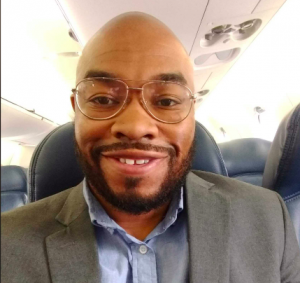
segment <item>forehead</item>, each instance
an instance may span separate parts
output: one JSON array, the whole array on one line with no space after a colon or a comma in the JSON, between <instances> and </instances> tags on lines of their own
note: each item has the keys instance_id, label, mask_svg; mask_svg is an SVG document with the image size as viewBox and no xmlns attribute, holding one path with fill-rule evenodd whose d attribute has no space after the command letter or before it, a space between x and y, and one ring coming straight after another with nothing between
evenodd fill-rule
<instances>
[{"instance_id":1,"label":"forehead","mask_svg":"<svg viewBox=\"0 0 300 283\"><path fill-rule=\"evenodd\" d=\"M102 71L111 73L120 78L135 80L146 80L159 74L164 73L178 73L182 74L187 82L189 87L193 88L193 71L189 57L179 42L172 36L163 37L155 34L153 35L146 32L128 33L121 34L114 32L111 33L107 32L99 36L91 42L84 52L79 64L77 72L77 82L85 77L90 71Z\"/></svg>"}]
</instances>

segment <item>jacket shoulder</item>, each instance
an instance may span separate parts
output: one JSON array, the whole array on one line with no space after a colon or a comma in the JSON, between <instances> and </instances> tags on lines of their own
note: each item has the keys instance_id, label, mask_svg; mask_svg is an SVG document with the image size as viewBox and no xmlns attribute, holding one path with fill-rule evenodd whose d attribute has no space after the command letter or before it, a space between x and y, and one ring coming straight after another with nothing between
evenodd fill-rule
<instances>
[{"instance_id":1,"label":"jacket shoulder","mask_svg":"<svg viewBox=\"0 0 300 283\"><path fill-rule=\"evenodd\" d=\"M211 173L198 171L193 171L193 176L190 177L194 180L194 184L198 183L200 188L204 184L208 189L201 193L211 193L219 197L227 200L230 206L231 216L234 225L240 225L240 227L244 227L246 223L251 223L255 226L258 222L265 226L274 227L278 227L282 232L284 229L284 224L283 220L286 209L285 205L281 197L275 192L265 188L260 187L240 181L227 177ZM265 221L261 221L263 214L265 218ZM193 192L198 194L198 188Z\"/></svg>"},{"instance_id":2,"label":"jacket shoulder","mask_svg":"<svg viewBox=\"0 0 300 283\"><path fill-rule=\"evenodd\" d=\"M59 213L64 210L68 201L72 203L74 194L80 196L80 188L75 187L41 200L2 214L2 223L1 248L3 252L1 254L1 279L5 282L51 282L49 275L47 256L46 243L47 237L68 228L65 224L58 220ZM74 209L77 208L75 203Z\"/></svg>"},{"instance_id":3,"label":"jacket shoulder","mask_svg":"<svg viewBox=\"0 0 300 283\"><path fill-rule=\"evenodd\" d=\"M191 174L194 175L193 178L199 178L199 184L204 181L209 183L212 185L211 190L219 193L229 197L233 200L237 200L241 199L242 200L248 199L249 200L254 199L252 200L259 199L268 200L272 199L278 201L278 194L275 192L265 188L257 186L247 183L231 178L212 173L208 172L198 171L191 171Z\"/></svg>"},{"instance_id":4,"label":"jacket shoulder","mask_svg":"<svg viewBox=\"0 0 300 283\"><path fill-rule=\"evenodd\" d=\"M29 235L34 232L36 237L38 232L45 234L59 224L55 219L56 216L62 208L66 200L73 189L72 188L62 192L38 201L26 205L18 208L11 211L5 212L1 214L2 240L5 242L7 238L10 241L17 241L22 239L22 237L24 241L24 235Z\"/></svg>"},{"instance_id":5,"label":"jacket shoulder","mask_svg":"<svg viewBox=\"0 0 300 283\"><path fill-rule=\"evenodd\" d=\"M199 194L200 198L204 194L213 195L212 199L217 198L225 200L229 213L229 220L227 224L230 229L230 249L232 256L233 265L240 266L239 257L244 262L248 260L248 265L257 265L257 269L262 266L266 267L266 261L272 271L269 278L273 278L276 265L280 271L280 275L282 282L299 282L300 274L300 257L299 248L295 233L294 227L284 202L280 195L273 191L265 188L256 186L230 178L210 173L198 171L193 171L189 177L189 182L193 188L193 196ZM194 206L196 205L191 197L190 199Z\"/></svg>"}]
</instances>

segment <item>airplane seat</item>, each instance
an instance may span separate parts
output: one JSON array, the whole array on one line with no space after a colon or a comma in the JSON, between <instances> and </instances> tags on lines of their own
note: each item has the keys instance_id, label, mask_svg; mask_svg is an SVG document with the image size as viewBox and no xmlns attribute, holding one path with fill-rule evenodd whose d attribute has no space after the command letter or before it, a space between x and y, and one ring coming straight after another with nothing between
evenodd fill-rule
<instances>
[{"instance_id":1,"label":"airplane seat","mask_svg":"<svg viewBox=\"0 0 300 283\"><path fill-rule=\"evenodd\" d=\"M74 127L73 123L69 122L55 129L47 135L44 139L36 148L33 154L29 168L28 175L28 193L29 201L33 202L52 195L71 187L78 185L83 180L84 176L76 159L74 143ZM215 141L208 131L197 121L195 136L196 137L195 144L196 149L192 165L192 169L206 171L228 176L221 153Z\"/></svg>"},{"instance_id":2,"label":"airplane seat","mask_svg":"<svg viewBox=\"0 0 300 283\"><path fill-rule=\"evenodd\" d=\"M200 123L196 120L195 137L195 150L193 159L192 164L192 170L199 170L213 173L222 175L228 177L228 174L223 157L219 148L216 142L213 137L205 127Z\"/></svg>"},{"instance_id":3,"label":"airplane seat","mask_svg":"<svg viewBox=\"0 0 300 283\"><path fill-rule=\"evenodd\" d=\"M19 166L11 165L6 166L1 166L1 213L7 211L11 210L24 205L27 203L27 182L26 173L27 169Z\"/></svg>"},{"instance_id":4,"label":"airplane seat","mask_svg":"<svg viewBox=\"0 0 300 283\"><path fill-rule=\"evenodd\" d=\"M218 144L222 154L228 173L229 177L237 179L244 182L252 184L258 186L262 186L262 181L265 164L271 145L269 141L257 138L244 138Z\"/></svg>"},{"instance_id":5,"label":"airplane seat","mask_svg":"<svg viewBox=\"0 0 300 283\"><path fill-rule=\"evenodd\" d=\"M280 194L285 202L295 228L299 244L300 246L300 104L298 104L282 121L279 126L272 144L267 160L263 177L263 187L273 190Z\"/></svg>"},{"instance_id":6,"label":"airplane seat","mask_svg":"<svg viewBox=\"0 0 300 283\"><path fill-rule=\"evenodd\" d=\"M55 194L77 185L83 180L84 176L75 155L74 128L73 123L69 122L56 128L52 131L39 143L34 152L31 159L28 172L28 192L29 202L33 202Z\"/></svg>"}]
</instances>

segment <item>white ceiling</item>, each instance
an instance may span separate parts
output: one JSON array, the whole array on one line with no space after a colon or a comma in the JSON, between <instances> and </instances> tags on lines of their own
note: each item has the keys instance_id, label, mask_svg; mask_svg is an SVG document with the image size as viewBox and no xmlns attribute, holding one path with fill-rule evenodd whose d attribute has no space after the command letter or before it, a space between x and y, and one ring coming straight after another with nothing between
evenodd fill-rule
<instances>
[{"instance_id":1,"label":"white ceiling","mask_svg":"<svg viewBox=\"0 0 300 283\"><path fill-rule=\"evenodd\" d=\"M73 112L69 103L70 89L74 86L76 69L78 58L54 57L55 53L81 51L82 47L68 36L69 24L73 28L82 45L106 21L118 14L130 10L144 11L162 19L180 38L193 59L199 55L226 49L216 46L210 49L200 48L199 41L210 28L220 23L239 22L255 15L265 17L265 23L273 16L284 0L249 0L245 1L235 0L215 0L210 2L193 0L183 1L178 0L152 1L130 0L122 5L120 1L97 1L97 6L93 0L77 1L60 0L59 2L69 22L67 22L54 0L29 0L25 1L6 0L2 2L2 75L2 97L37 113L59 124L69 121ZM259 137L272 140L279 122L288 111L300 101L300 87L298 78L300 73L300 57L299 24L297 12L300 8L300 0L288 0L252 44L253 36L239 46L243 52L251 42L247 51L228 64L223 64L222 68L216 67L212 70L195 67L195 81L198 90L208 88L212 90L198 107L196 118L204 124L219 142L240 137ZM253 109L256 105L266 109L259 125ZM237 47L238 42L231 41L228 46ZM228 134L225 138L220 130L222 126ZM202 18L203 12L207 11L206 16Z\"/></svg>"},{"instance_id":2,"label":"white ceiling","mask_svg":"<svg viewBox=\"0 0 300 283\"><path fill-rule=\"evenodd\" d=\"M2 66L2 97L15 103L25 108L29 109L58 123L64 123L70 119L69 115L72 111L69 99L72 87L74 87L75 74L78 58L66 58L62 57L54 58L54 54L61 52L72 52L81 51L81 46L69 37L68 33L69 27L57 5L54 0L28 0L24 1L12 0L4 0L2 3L2 34L1 32L2 44L1 48Z\"/></svg>"},{"instance_id":3,"label":"white ceiling","mask_svg":"<svg viewBox=\"0 0 300 283\"><path fill-rule=\"evenodd\" d=\"M7 141L13 141L21 144L32 145L36 146L47 134L58 126L58 125L54 123L27 111L19 107L6 102L5 100L1 99L1 138Z\"/></svg>"}]
</instances>

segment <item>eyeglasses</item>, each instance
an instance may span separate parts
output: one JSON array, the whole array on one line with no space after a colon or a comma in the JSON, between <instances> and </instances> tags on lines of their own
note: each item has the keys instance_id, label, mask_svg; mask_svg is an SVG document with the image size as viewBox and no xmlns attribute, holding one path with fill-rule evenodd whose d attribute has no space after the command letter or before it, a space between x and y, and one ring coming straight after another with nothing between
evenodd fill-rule
<instances>
[{"instance_id":1,"label":"eyeglasses","mask_svg":"<svg viewBox=\"0 0 300 283\"><path fill-rule=\"evenodd\" d=\"M125 108L128 101L128 96L129 90L141 90L141 101L145 110L154 118L159 121L172 124L181 122L188 116L191 110L195 97L189 88L177 82L161 81L147 81L139 88L130 87L124 82L132 80L125 80L100 77L82 79L73 91L77 105L82 114L91 119L98 120L107 120L117 115L121 110Z\"/></svg>"}]
</instances>

